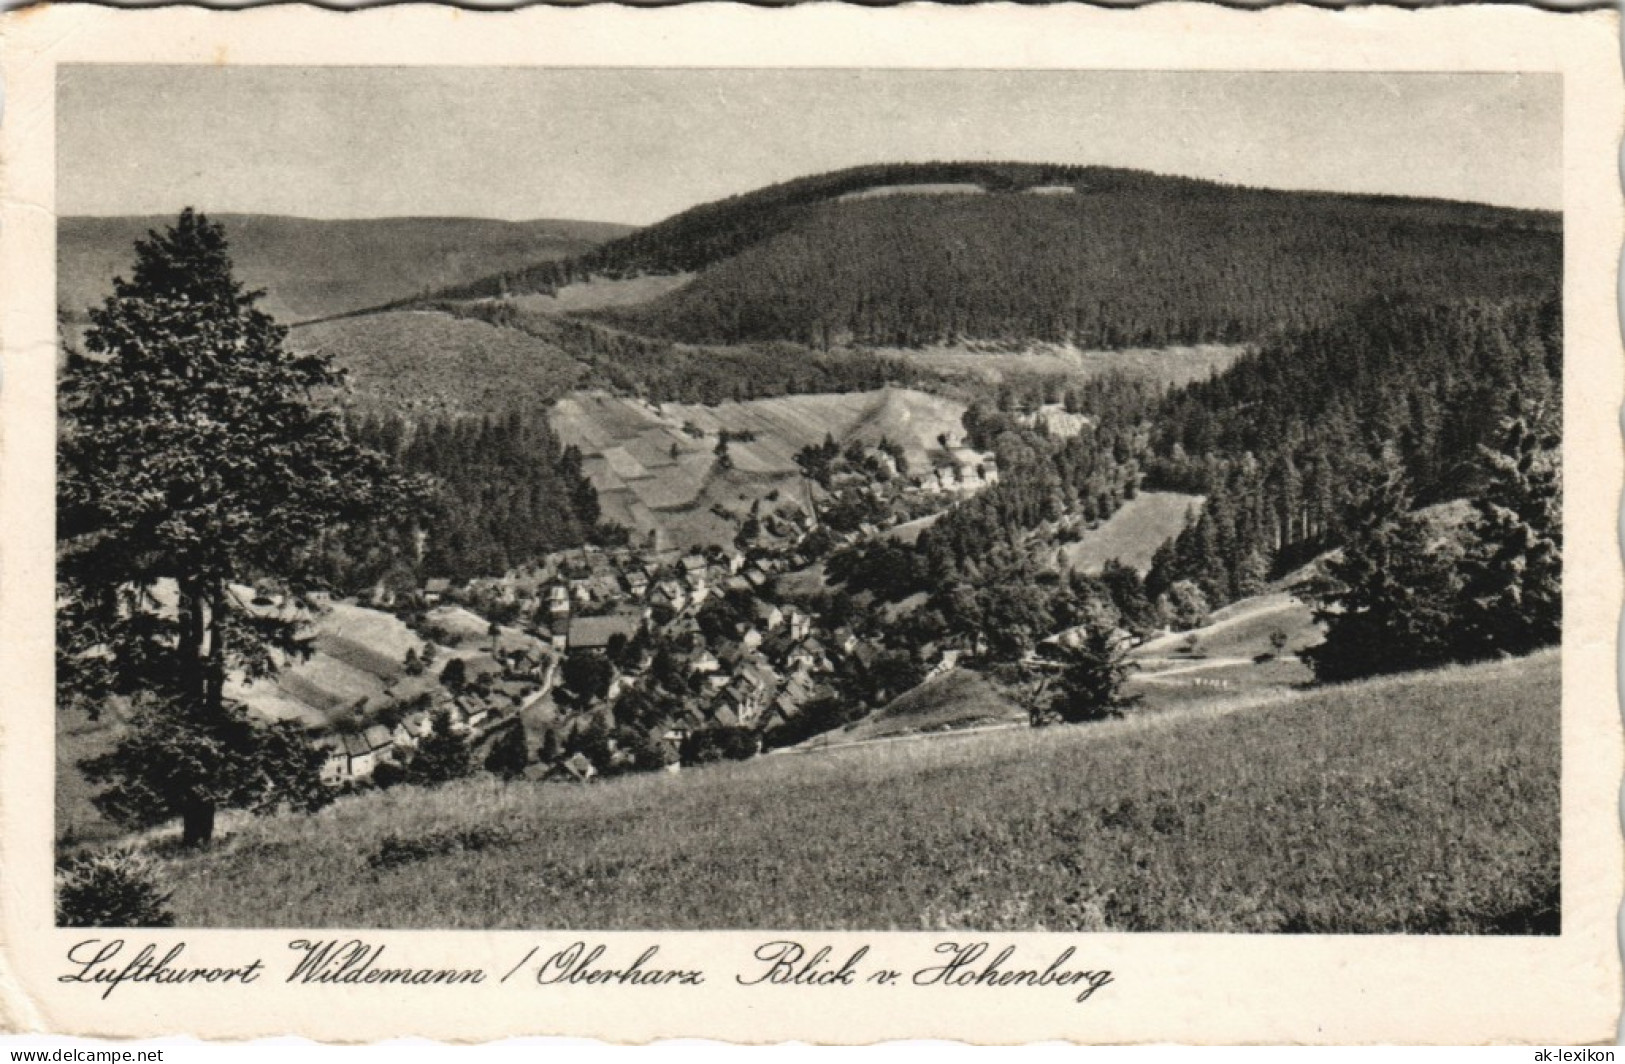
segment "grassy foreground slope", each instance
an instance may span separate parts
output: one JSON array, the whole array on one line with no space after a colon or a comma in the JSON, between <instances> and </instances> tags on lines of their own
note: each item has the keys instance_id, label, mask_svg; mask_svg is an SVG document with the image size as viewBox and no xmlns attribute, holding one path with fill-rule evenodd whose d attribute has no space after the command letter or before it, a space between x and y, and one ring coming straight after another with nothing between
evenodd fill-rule
<instances>
[{"instance_id":1,"label":"grassy foreground slope","mask_svg":"<svg viewBox=\"0 0 1625 1064\"><path fill-rule=\"evenodd\" d=\"M1545 656L1394 678L1253 705L1087 727L1022 730L795 755L590 786L472 782L435 792L400 790L346 801L316 817L250 822L214 851L169 863L181 925L572 928L919 928L1502 933L1556 933L1559 872L1559 658ZM426 842L431 853L405 864L368 865L389 835Z\"/></svg>"}]
</instances>

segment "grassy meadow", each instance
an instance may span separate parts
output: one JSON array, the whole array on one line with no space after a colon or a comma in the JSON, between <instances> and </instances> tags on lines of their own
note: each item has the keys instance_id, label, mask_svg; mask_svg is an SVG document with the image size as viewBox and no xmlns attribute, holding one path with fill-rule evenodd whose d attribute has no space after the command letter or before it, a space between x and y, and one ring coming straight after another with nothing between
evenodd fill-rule
<instances>
[{"instance_id":1,"label":"grassy meadow","mask_svg":"<svg viewBox=\"0 0 1625 1064\"><path fill-rule=\"evenodd\" d=\"M1144 573L1150 569L1156 550L1166 541L1178 536L1183 529L1189 512L1199 509L1204 500L1202 496L1170 492L1146 491L1129 500L1097 527L1084 533L1081 539L1063 548L1070 566L1081 573L1099 573L1109 561L1116 560Z\"/></svg>"},{"instance_id":2,"label":"grassy meadow","mask_svg":"<svg viewBox=\"0 0 1625 1064\"><path fill-rule=\"evenodd\" d=\"M475 780L436 791L402 789L348 799L312 818L232 819L230 833L208 852L163 860L181 926L318 926L424 928L815 928L1269 932L1556 933L1559 889L1559 656L1550 652L1529 659L1410 675L1320 691L1256 695L1101 725L1012 730L788 755L584 786Z\"/></svg>"}]
</instances>

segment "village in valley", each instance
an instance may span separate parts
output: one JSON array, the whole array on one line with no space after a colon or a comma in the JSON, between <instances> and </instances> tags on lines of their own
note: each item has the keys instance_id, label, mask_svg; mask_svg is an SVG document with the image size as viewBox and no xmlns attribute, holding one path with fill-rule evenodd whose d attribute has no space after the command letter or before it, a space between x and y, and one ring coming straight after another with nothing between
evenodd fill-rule
<instances>
[{"instance_id":1,"label":"village in valley","mask_svg":"<svg viewBox=\"0 0 1625 1064\"><path fill-rule=\"evenodd\" d=\"M734 543L663 549L655 531L646 547L587 545L550 554L509 573L456 583L442 576L405 589L381 584L346 602L332 602L312 621L311 658L268 680L235 687L243 705L267 720L296 720L326 756L321 777L329 786L352 789L409 778L406 768L437 726L457 732L493 767L530 778L584 782L605 773L680 768L686 762L745 757L807 738L835 722L808 718L837 706L877 706L952 668L975 646L911 645L863 610L847 608L835 624L819 608L828 595L798 589L822 584L816 569L834 550L927 525L946 508L999 482L995 459L944 438L930 467L911 471L902 448L891 443L810 446L799 456L809 483L795 501L774 493L749 504ZM509 769L491 752L506 738L526 751ZM1075 417L1058 408L1045 415L1062 423Z\"/></svg>"}]
</instances>

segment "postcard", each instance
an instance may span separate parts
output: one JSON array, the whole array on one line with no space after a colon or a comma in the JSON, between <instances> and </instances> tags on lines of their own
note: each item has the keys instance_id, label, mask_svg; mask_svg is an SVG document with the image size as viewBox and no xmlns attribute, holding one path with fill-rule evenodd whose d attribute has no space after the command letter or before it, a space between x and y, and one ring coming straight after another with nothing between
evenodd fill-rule
<instances>
[{"instance_id":1,"label":"postcard","mask_svg":"<svg viewBox=\"0 0 1625 1064\"><path fill-rule=\"evenodd\" d=\"M1621 236L1618 16L1489 6L1425 10L746 7L702 4L661 9L24 9L1 20L0 663L5 711L0 747L0 1025L22 1033L473 1042L519 1035L828 1042L1581 1043L1613 1039L1620 1009L1619 412L1625 389L1616 292Z\"/></svg>"}]
</instances>

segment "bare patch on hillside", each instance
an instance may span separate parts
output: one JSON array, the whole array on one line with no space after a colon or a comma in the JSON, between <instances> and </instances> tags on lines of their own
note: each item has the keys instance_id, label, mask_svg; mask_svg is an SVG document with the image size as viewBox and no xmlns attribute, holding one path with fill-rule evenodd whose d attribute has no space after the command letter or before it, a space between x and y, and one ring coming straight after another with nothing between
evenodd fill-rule
<instances>
[{"instance_id":1,"label":"bare patch on hillside","mask_svg":"<svg viewBox=\"0 0 1625 1064\"><path fill-rule=\"evenodd\" d=\"M875 186L844 193L836 198L840 201L845 201L880 198L905 195L974 195L985 194L986 190L978 184L967 182L961 183L917 183Z\"/></svg>"},{"instance_id":2,"label":"bare patch on hillside","mask_svg":"<svg viewBox=\"0 0 1625 1064\"><path fill-rule=\"evenodd\" d=\"M1006 344L989 342L902 348L881 348L877 353L902 359L944 375L995 384L1016 376L1065 376L1086 379L1113 372L1146 378L1172 387L1204 379L1227 368L1248 350L1244 345L1207 344L1116 350L1085 350L1071 345L1028 342Z\"/></svg>"},{"instance_id":3,"label":"bare patch on hillside","mask_svg":"<svg viewBox=\"0 0 1625 1064\"><path fill-rule=\"evenodd\" d=\"M545 314L557 314L606 308L633 306L651 301L682 287L694 276L690 272L666 275L650 275L621 279L599 278L567 285L550 294L538 293L510 297L507 301L520 311Z\"/></svg>"}]
</instances>

